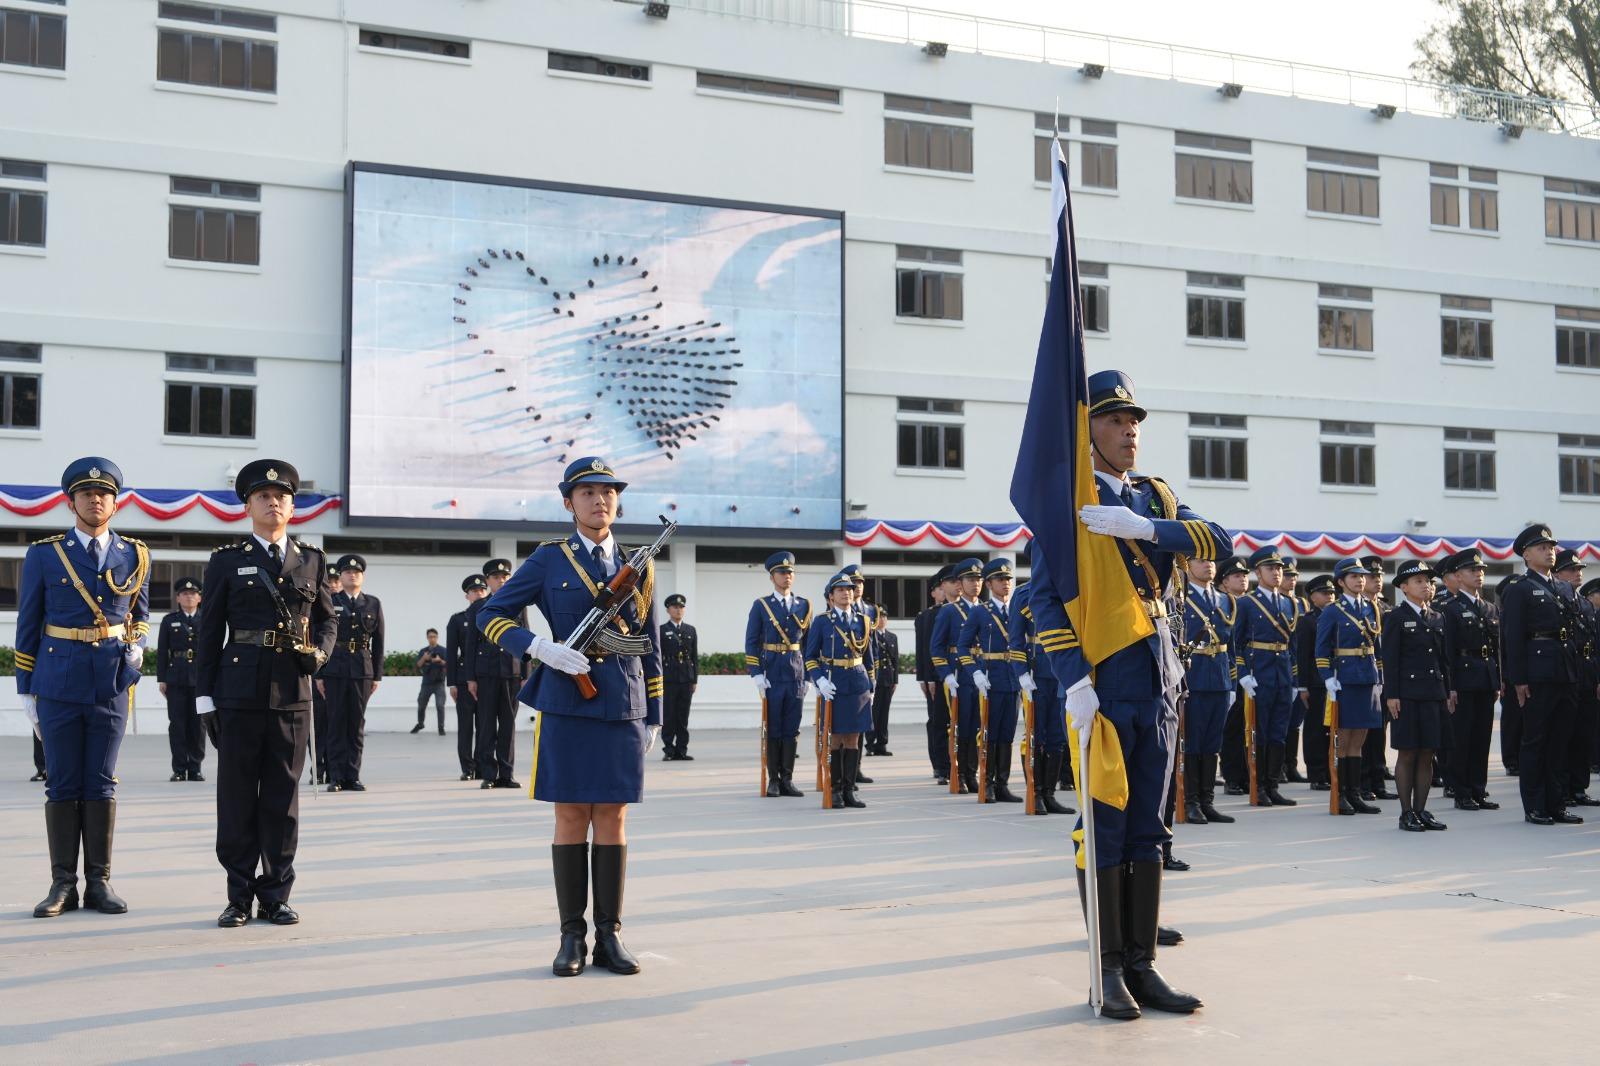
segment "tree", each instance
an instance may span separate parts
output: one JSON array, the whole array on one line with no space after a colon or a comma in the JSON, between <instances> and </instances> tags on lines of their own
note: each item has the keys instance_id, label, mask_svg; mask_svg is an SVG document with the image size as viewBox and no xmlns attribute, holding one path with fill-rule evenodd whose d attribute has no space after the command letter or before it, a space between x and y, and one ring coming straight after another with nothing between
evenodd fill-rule
<instances>
[{"instance_id":1,"label":"tree","mask_svg":"<svg viewBox=\"0 0 1600 1066\"><path fill-rule=\"evenodd\" d=\"M1585 121L1559 109L1552 109L1551 118L1561 128L1600 121L1600 3L1595 0L1437 0L1442 16L1417 43L1419 57L1411 67L1419 77L1457 85L1577 102L1589 111Z\"/></svg>"}]
</instances>

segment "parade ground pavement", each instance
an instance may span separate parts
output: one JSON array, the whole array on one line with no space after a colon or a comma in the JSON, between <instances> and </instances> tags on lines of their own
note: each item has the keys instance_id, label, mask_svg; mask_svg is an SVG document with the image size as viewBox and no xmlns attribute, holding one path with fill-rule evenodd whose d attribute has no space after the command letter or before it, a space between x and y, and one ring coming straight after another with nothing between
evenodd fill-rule
<instances>
[{"instance_id":1,"label":"parade ground pavement","mask_svg":"<svg viewBox=\"0 0 1600 1066\"><path fill-rule=\"evenodd\" d=\"M952 796L932 783L919 730L892 738L895 757L867 759L866 810L823 811L803 765L804 799L757 799L755 734L705 731L693 740L694 762L648 762L646 802L632 809L624 939L643 962L642 975L551 976L557 929L549 865L550 807L455 779L454 736L419 735L372 735L366 744L366 794L302 794L295 927L216 928L225 882L214 857L214 756L205 783L169 783L165 736L129 737L122 750L113 884L131 906L123 917L79 911L48 921L30 917L49 882L42 809L25 738L0 737L0 1058L9 1064L550 1063L1132 1062L1355 1063L1482 1061L1507 1054L1525 1063L1594 1063L1592 987L1600 948L1600 817L1574 828L1525 826L1514 786L1494 765L1490 785L1501 811L1462 813L1432 794L1448 832L1400 833L1392 800L1382 816L1328 817L1325 794L1289 785L1296 809L1254 809L1228 797L1236 825L1178 828L1177 853L1195 869L1166 877L1163 918L1187 936L1181 947L1161 949L1158 966L1173 984L1205 998L1200 1013L1098 1021L1086 1006L1087 948L1067 850L1071 820ZM518 776L524 784L532 730L519 724Z\"/></svg>"}]
</instances>

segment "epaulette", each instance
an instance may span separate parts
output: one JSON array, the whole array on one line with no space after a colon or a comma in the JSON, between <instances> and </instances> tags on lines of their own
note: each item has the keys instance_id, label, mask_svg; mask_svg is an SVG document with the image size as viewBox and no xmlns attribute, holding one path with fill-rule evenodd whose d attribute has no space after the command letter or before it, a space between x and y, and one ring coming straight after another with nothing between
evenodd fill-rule
<instances>
[{"instance_id":1,"label":"epaulette","mask_svg":"<svg viewBox=\"0 0 1600 1066\"><path fill-rule=\"evenodd\" d=\"M42 545L65 540L66 535L62 532L51 536L32 541L31 545Z\"/></svg>"},{"instance_id":2,"label":"epaulette","mask_svg":"<svg viewBox=\"0 0 1600 1066\"><path fill-rule=\"evenodd\" d=\"M297 549L307 552L315 552L321 554L326 555L326 551L323 547L305 542L298 538L290 537L291 542Z\"/></svg>"},{"instance_id":3,"label":"epaulette","mask_svg":"<svg viewBox=\"0 0 1600 1066\"><path fill-rule=\"evenodd\" d=\"M148 547L142 540L134 537L118 534L121 540L127 543L142 547Z\"/></svg>"},{"instance_id":4,"label":"epaulette","mask_svg":"<svg viewBox=\"0 0 1600 1066\"><path fill-rule=\"evenodd\" d=\"M213 549L212 555L224 551L234 549L242 548L246 542L241 540L221 545Z\"/></svg>"}]
</instances>

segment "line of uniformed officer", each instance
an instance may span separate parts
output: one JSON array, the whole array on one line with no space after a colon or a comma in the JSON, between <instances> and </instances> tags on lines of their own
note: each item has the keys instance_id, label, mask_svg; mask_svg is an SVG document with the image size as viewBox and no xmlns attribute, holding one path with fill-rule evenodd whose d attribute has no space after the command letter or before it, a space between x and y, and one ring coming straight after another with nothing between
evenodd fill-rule
<instances>
[{"instance_id":1,"label":"line of uniformed officer","mask_svg":"<svg viewBox=\"0 0 1600 1066\"><path fill-rule=\"evenodd\" d=\"M385 637L385 627L381 601L363 591L367 562L359 554L346 554L336 564L342 589L330 599L339 625L334 650L317 683L324 689L329 709L329 792L366 791L361 779L366 708L383 678Z\"/></svg>"},{"instance_id":2,"label":"line of uniformed officer","mask_svg":"<svg viewBox=\"0 0 1600 1066\"><path fill-rule=\"evenodd\" d=\"M204 729L195 711L195 691L196 679L195 652L202 587L194 578L182 577L173 583L178 609L164 615L159 624L157 645L156 674L159 689L167 704L169 745L172 769L171 781L205 781L201 770L205 752Z\"/></svg>"},{"instance_id":3,"label":"line of uniformed officer","mask_svg":"<svg viewBox=\"0 0 1600 1066\"><path fill-rule=\"evenodd\" d=\"M467 679L468 692L476 699L477 720L476 757L481 789L522 787L513 777L518 689L527 672L526 659L515 656L483 637L478 617L486 598L468 604L467 627L462 646L462 673ZM513 574L511 561L497 557L483 564L483 573L489 596L498 591ZM525 615L518 619L525 625Z\"/></svg>"},{"instance_id":4,"label":"line of uniformed officer","mask_svg":"<svg viewBox=\"0 0 1600 1066\"><path fill-rule=\"evenodd\" d=\"M1298 802L1282 795L1278 787L1297 690L1295 662L1291 649L1295 610L1290 601L1278 591L1284 568L1276 547L1267 546L1252 553L1249 562L1257 577L1257 588L1240 601L1236 659L1242 688L1254 698L1257 724L1258 797L1261 805L1292 806Z\"/></svg>"},{"instance_id":5,"label":"line of uniformed officer","mask_svg":"<svg viewBox=\"0 0 1600 1066\"><path fill-rule=\"evenodd\" d=\"M1009 639L1010 603L1014 579L1010 562L1002 557L982 566L981 577L990 595L968 612L956 639L957 649L968 653L959 657L962 680L975 687L988 704L987 735L976 739L987 744L987 802L1022 803L1022 798L1009 791L1013 747L1018 719L1020 690L1016 674L1010 667Z\"/></svg>"},{"instance_id":6,"label":"line of uniformed officer","mask_svg":"<svg viewBox=\"0 0 1600 1066\"><path fill-rule=\"evenodd\" d=\"M457 736L457 752L461 781L477 778L478 760L474 743L477 703L471 682L474 678L465 655L472 605L488 595L488 584L483 574L474 573L463 579L460 587L468 607L451 615L446 626L446 682L456 710Z\"/></svg>"},{"instance_id":7,"label":"line of uniformed officer","mask_svg":"<svg viewBox=\"0 0 1600 1066\"><path fill-rule=\"evenodd\" d=\"M979 717L978 690L972 676L974 664L971 645L961 645L960 637L970 615L979 608L978 597L983 577L983 562L976 558L966 558L952 566L949 576L956 584L959 593L941 607L935 618L932 636L933 664L940 677L956 738L956 765L953 770L959 781L958 793L965 794L977 793L977 745L979 741Z\"/></svg>"},{"instance_id":8,"label":"line of uniformed officer","mask_svg":"<svg viewBox=\"0 0 1600 1066\"><path fill-rule=\"evenodd\" d=\"M662 742L664 750L663 761L693 760L686 750L689 738L688 723L693 697L698 685L698 634L693 626L683 621L687 600L683 594L671 594L663 601L670 619L660 626L660 645L664 683Z\"/></svg>"},{"instance_id":9,"label":"line of uniformed officer","mask_svg":"<svg viewBox=\"0 0 1600 1066\"><path fill-rule=\"evenodd\" d=\"M1467 811L1499 809L1499 804L1490 799L1487 788L1488 758L1494 724L1494 707L1501 688L1498 607L1485 601L1481 595L1486 569L1481 553L1473 548L1450 554L1439 563L1438 571L1452 580L1454 591L1437 604L1444 621L1455 709L1452 718L1451 780L1456 808Z\"/></svg>"},{"instance_id":10,"label":"line of uniformed officer","mask_svg":"<svg viewBox=\"0 0 1600 1066\"><path fill-rule=\"evenodd\" d=\"M765 703L767 737L768 797L804 795L792 782L807 681L804 647L812 619L811 603L794 593L795 557L791 552L779 551L766 558L765 565L773 591L753 601L747 619L744 644L746 667Z\"/></svg>"},{"instance_id":11,"label":"line of uniformed officer","mask_svg":"<svg viewBox=\"0 0 1600 1066\"><path fill-rule=\"evenodd\" d=\"M1064 695L1050 670L1049 662L1037 633L1029 600L1032 585L1026 582L1015 591L1008 629L1008 651L1020 692L1034 703L1034 733L1028 756L1032 761L1033 784L1036 798L1034 814L1076 814L1076 809L1058 802L1056 794L1067 756Z\"/></svg>"}]
</instances>

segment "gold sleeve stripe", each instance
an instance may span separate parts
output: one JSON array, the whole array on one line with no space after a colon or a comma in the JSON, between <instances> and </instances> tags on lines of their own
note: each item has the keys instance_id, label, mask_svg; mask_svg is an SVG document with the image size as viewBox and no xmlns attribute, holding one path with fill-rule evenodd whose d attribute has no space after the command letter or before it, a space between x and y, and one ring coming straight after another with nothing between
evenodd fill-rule
<instances>
[{"instance_id":1,"label":"gold sleeve stripe","mask_svg":"<svg viewBox=\"0 0 1600 1066\"><path fill-rule=\"evenodd\" d=\"M15 661L17 669L25 669L31 671L35 663L35 657L21 652L15 652Z\"/></svg>"},{"instance_id":2,"label":"gold sleeve stripe","mask_svg":"<svg viewBox=\"0 0 1600 1066\"><path fill-rule=\"evenodd\" d=\"M818 660L805 660L805 669L809 671L818 669L819 665Z\"/></svg>"}]
</instances>

